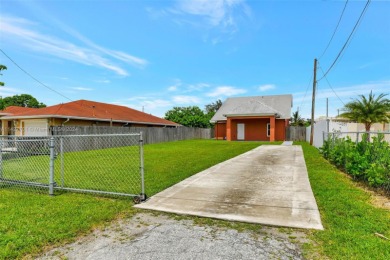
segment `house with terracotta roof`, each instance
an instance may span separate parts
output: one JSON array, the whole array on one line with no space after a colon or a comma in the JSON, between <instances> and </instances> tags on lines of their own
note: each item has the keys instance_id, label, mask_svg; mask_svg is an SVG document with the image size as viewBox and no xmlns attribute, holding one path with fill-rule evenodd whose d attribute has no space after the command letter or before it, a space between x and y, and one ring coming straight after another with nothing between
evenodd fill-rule
<instances>
[{"instance_id":1,"label":"house with terracotta roof","mask_svg":"<svg viewBox=\"0 0 390 260\"><path fill-rule=\"evenodd\" d=\"M80 100L41 108L28 108L11 106L0 112L2 127L2 135L12 135L10 134L29 136L44 136L49 135L49 131L50 127L59 126L125 126L152 127L176 127L180 126L179 124L124 106L110 104L86 100Z\"/></svg>"},{"instance_id":2,"label":"house with terracotta roof","mask_svg":"<svg viewBox=\"0 0 390 260\"><path fill-rule=\"evenodd\" d=\"M229 141L237 140L254 141L284 141L286 137L285 131L291 117L292 99L292 95L286 95L261 96L239 97L228 98L222 105L209 122L215 123L215 139L225 139Z\"/></svg>"}]
</instances>

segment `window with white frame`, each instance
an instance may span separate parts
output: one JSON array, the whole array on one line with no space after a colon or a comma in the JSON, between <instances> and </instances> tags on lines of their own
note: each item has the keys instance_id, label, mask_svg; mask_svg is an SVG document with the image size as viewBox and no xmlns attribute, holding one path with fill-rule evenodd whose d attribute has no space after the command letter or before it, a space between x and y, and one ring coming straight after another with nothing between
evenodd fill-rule
<instances>
[{"instance_id":1,"label":"window with white frame","mask_svg":"<svg viewBox=\"0 0 390 260\"><path fill-rule=\"evenodd\" d=\"M267 126L267 137L271 136L270 135L270 123L268 123Z\"/></svg>"}]
</instances>

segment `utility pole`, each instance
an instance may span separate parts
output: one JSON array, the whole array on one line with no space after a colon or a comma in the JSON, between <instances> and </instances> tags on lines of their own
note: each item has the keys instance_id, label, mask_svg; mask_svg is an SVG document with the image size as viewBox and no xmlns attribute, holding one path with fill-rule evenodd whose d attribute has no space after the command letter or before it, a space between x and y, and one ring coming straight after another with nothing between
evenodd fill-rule
<instances>
[{"instance_id":1,"label":"utility pole","mask_svg":"<svg viewBox=\"0 0 390 260\"><path fill-rule=\"evenodd\" d=\"M327 131L327 135L329 132L329 124L330 120L328 116L328 98L326 98L326 115L327 129L326 127Z\"/></svg>"},{"instance_id":2,"label":"utility pole","mask_svg":"<svg viewBox=\"0 0 390 260\"><path fill-rule=\"evenodd\" d=\"M310 141L310 145L313 145L314 129L314 124L315 106L315 100L316 82L317 84L316 80L317 64L317 60L315 57L314 62L314 70L313 85L312 102L311 120L311 128Z\"/></svg>"}]
</instances>

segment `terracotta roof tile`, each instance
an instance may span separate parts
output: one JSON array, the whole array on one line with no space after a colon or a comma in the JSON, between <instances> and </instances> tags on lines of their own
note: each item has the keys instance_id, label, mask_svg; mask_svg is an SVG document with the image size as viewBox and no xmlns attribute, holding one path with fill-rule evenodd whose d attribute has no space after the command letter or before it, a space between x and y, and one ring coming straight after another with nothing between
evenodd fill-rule
<instances>
[{"instance_id":1,"label":"terracotta roof tile","mask_svg":"<svg viewBox=\"0 0 390 260\"><path fill-rule=\"evenodd\" d=\"M29 111L37 110L38 108L21 107L19 106L9 106L4 109L5 110L0 111L3 114L10 114L21 113Z\"/></svg>"},{"instance_id":2,"label":"terracotta roof tile","mask_svg":"<svg viewBox=\"0 0 390 260\"><path fill-rule=\"evenodd\" d=\"M135 122L148 124L171 125L178 126L179 124L130 108L125 106L116 105L86 100L75 101L42 108L17 111L12 111L12 115L5 117L8 118L16 118L39 116L55 117L57 116L61 117L82 118L93 120L93 119L110 121Z\"/></svg>"}]
</instances>

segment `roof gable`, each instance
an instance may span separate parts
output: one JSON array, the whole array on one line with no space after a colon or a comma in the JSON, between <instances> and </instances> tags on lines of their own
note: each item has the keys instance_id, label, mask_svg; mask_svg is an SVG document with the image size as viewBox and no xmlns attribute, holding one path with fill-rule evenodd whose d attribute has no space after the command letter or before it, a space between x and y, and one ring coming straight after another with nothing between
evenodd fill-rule
<instances>
[{"instance_id":1,"label":"roof gable","mask_svg":"<svg viewBox=\"0 0 390 260\"><path fill-rule=\"evenodd\" d=\"M226 116L247 116L254 115L258 116L265 115L276 115L280 118L287 119L291 117L292 95L288 94L288 95L259 96L245 97L241 97L229 98L223 103L221 107L216 113L211 120L211 122L222 121L226 120Z\"/></svg>"},{"instance_id":2,"label":"roof gable","mask_svg":"<svg viewBox=\"0 0 390 260\"><path fill-rule=\"evenodd\" d=\"M174 122L157 117L131 108L124 106L110 104L86 100L79 100L77 101L70 102L42 108L31 110L18 111L9 116L4 117L4 119L19 118L47 117L66 117L90 120L114 121L164 125L179 125Z\"/></svg>"}]
</instances>

